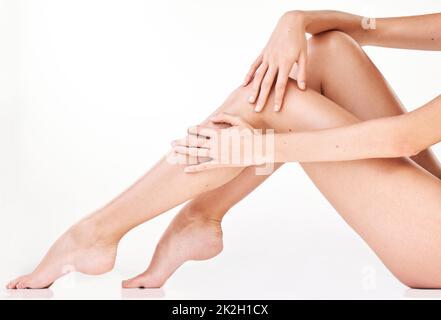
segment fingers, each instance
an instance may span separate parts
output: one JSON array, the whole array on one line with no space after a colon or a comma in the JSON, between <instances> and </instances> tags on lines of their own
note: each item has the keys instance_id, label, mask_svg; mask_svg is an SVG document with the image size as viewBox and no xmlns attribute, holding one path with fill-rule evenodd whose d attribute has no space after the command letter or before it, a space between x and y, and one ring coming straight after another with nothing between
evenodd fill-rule
<instances>
[{"instance_id":1,"label":"fingers","mask_svg":"<svg viewBox=\"0 0 441 320\"><path fill-rule=\"evenodd\" d=\"M226 113L220 113L210 118L210 120L214 123L226 123L232 126L249 126L241 117L233 115Z\"/></svg>"},{"instance_id":2,"label":"fingers","mask_svg":"<svg viewBox=\"0 0 441 320\"><path fill-rule=\"evenodd\" d=\"M253 127L251 126L239 116L234 115L223 112L215 115L210 118L211 122L216 123L224 123L230 125L230 128L226 129L217 129L212 127L202 126L197 126L191 127L187 130L188 134L185 138L172 141L174 155L182 158L185 160L190 159L194 162L188 164L192 165L185 172L195 172L221 166L221 167L230 166L229 164L221 164L217 161L220 155L219 154L218 145L220 136L225 132L226 134L231 133L235 133L238 131L229 131L240 129L240 137L242 137L246 134L252 134ZM249 130L245 134L244 130ZM200 165L204 163L204 167ZM181 161L177 163L183 163Z\"/></svg>"},{"instance_id":3,"label":"fingers","mask_svg":"<svg viewBox=\"0 0 441 320\"><path fill-rule=\"evenodd\" d=\"M298 84L299 89L304 90L306 89L306 51L304 50L302 51L301 51L297 62L298 66L297 84Z\"/></svg>"},{"instance_id":4,"label":"fingers","mask_svg":"<svg viewBox=\"0 0 441 320\"><path fill-rule=\"evenodd\" d=\"M244 86L248 85L253 77L253 76L258 68L262 62L263 58L262 54L257 57L257 58L253 63L250 68L246 76L242 85Z\"/></svg>"},{"instance_id":5,"label":"fingers","mask_svg":"<svg viewBox=\"0 0 441 320\"><path fill-rule=\"evenodd\" d=\"M188 155L192 157L201 158L206 158L211 156L211 152L210 149L206 148L183 146L178 145L178 146L173 147L174 152L180 154L184 155Z\"/></svg>"},{"instance_id":6,"label":"fingers","mask_svg":"<svg viewBox=\"0 0 441 320\"><path fill-rule=\"evenodd\" d=\"M272 86L274 82L275 77L277 73L277 69L273 67L269 67L261 84L260 89L259 97L255 107L255 112L260 112L263 108L264 107L270 92Z\"/></svg>"},{"instance_id":7,"label":"fingers","mask_svg":"<svg viewBox=\"0 0 441 320\"><path fill-rule=\"evenodd\" d=\"M171 145L174 147L177 146L198 147L203 148L203 147L207 147L207 145L208 139L201 136L189 135L183 139L179 139L172 141Z\"/></svg>"},{"instance_id":8,"label":"fingers","mask_svg":"<svg viewBox=\"0 0 441 320\"><path fill-rule=\"evenodd\" d=\"M287 66L280 69L279 70L277 80L275 87L275 94L274 111L278 112L281 109L286 88L289 76L290 68L291 67Z\"/></svg>"},{"instance_id":9,"label":"fingers","mask_svg":"<svg viewBox=\"0 0 441 320\"><path fill-rule=\"evenodd\" d=\"M206 127L200 126L194 126L187 129L187 133L191 135L201 136L207 138L214 138L217 132L217 130L213 128Z\"/></svg>"},{"instance_id":10,"label":"fingers","mask_svg":"<svg viewBox=\"0 0 441 320\"><path fill-rule=\"evenodd\" d=\"M212 128L205 127L199 126L190 127L187 131L189 135L182 139L179 139L172 141L173 150L175 154L183 156L187 156L197 160L191 164L197 163L204 162L211 159L210 148L210 142L213 141L217 134L217 130Z\"/></svg>"},{"instance_id":11,"label":"fingers","mask_svg":"<svg viewBox=\"0 0 441 320\"><path fill-rule=\"evenodd\" d=\"M258 96L262 81L268 69L268 65L266 62L262 62L258 68L254 75L253 85L251 94L249 98L249 103L255 103L257 96Z\"/></svg>"},{"instance_id":12,"label":"fingers","mask_svg":"<svg viewBox=\"0 0 441 320\"><path fill-rule=\"evenodd\" d=\"M268 99L273 83L276 81L274 111L280 111L282 106L287 84L292 66L291 64L270 65L266 62L262 61L254 75L253 85L251 94L249 98L249 103L256 103L255 110L256 112L260 112L264 107ZM306 48L299 53L297 60L297 82L299 89L304 90L306 89L306 64L307 58ZM277 75L277 81L275 79Z\"/></svg>"}]
</instances>

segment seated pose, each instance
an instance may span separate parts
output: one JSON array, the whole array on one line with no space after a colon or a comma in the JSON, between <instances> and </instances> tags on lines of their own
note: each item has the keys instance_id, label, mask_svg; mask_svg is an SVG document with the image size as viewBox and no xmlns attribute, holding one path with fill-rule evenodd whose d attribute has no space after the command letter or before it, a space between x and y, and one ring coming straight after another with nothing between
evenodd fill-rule
<instances>
[{"instance_id":1,"label":"seated pose","mask_svg":"<svg viewBox=\"0 0 441 320\"><path fill-rule=\"evenodd\" d=\"M162 286L175 270L187 260L204 260L215 256L222 251L221 220L229 209L253 190L269 176L256 174L256 166L273 158L275 169L285 162L299 162L313 182L344 219L368 244L394 275L407 286L422 288L441 288L441 166L428 148L441 140L441 97L436 98L420 108L407 113L379 71L360 47L366 45L416 49L441 50L441 14L395 18L367 19L347 13L330 11L293 12L283 15L263 52L252 66L243 86L234 90L213 116L189 131L193 139L187 138L175 141L170 154L183 155L197 161L194 165L170 163L165 156L137 182L115 199L78 222L58 239L35 270L10 282L6 288L45 288L69 270L96 275L113 269L119 241L131 229L184 202L190 200L176 216L160 240L150 264L145 272L122 283L125 288ZM274 153L255 160L244 159L238 164L219 161L220 140L202 132L228 132L236 128L274 129ZM255 134L241 136L241 143ZM313 35L307 42L305 32ZM233 148L228 143L222 147Z\"/></svg>"}]
</instances>

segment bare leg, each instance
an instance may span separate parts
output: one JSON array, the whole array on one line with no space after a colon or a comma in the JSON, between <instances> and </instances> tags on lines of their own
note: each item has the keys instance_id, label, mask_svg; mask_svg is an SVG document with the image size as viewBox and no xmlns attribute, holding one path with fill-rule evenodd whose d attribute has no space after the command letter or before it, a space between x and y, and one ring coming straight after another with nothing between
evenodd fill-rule
<instances>
[{"instance_id":1,"label":"bare leg","mask_svg":"<svg viewBox=\"0 0 441 320\"><path fill-rule=\"evenodd\" d=\"M364 120L381 117L396 115L406 111L387 83L375 66L356 43L346 35L338 32L329 32L315 37L309 41L308 76L310 86L353 113L359 118ZM222 248L222 238L221 221L226 212L267 178L267 176L255 176L253 168L248 168L228 183L212 191L207 192L190 201L176 217L167 229L160 241L150 264L146 271L137 277L124 283L125 287L135 287L139 286L154 287L162 285L178 266L188 260L195 260L197 254L204 253L206 258L210 258L218 254ZM437 177L441 177L441 171L439 163L430 150L426 150L411 159ZM349 82L352 90L347 90ZM192 241L184 242L188 239L196 239ZM178 246L180 254L176 255Z\"/></svg>"},{"instance_id":2,"label":"bare leg","mask_svg":"<svg viewBox=\"0 0 441 320\"><path fill-rule=\"evenodd\" d=\"M210 174L200 173L191 178L184 174L178 166L171 166L163 160L158 165L128 191L104 208L91 216L66 235L77 245L72 234L78 233L77 229L84 230L83 225L94 226L93 235L105 241L94 241L91 245L72 249L70 243L63 238L51 250L40 266L31 275L20 278L9 285L10 288L41 287L48 285L61 274L62 267L70 263L79 271L90 273L98 273L103 271L87 269L91 267L96 268L95 260L101 256L94 246L92 252L90 247L99 244L100 248L107 246L108 242L113 244L128 230L175 205L202 192L216 188L237 175L240 171L230 169ZM244 109L242 103L249 94L248 88L242 88L236 91L221 109L231 112L238 112L256 127L272 127L290 130L296 126L295 130L301 130L346 124L358 120L325 98L312 91L300 93L291 85L287 99L294 108L284 108L283 112L276 114L271 111L258 116L249 109ZM350 171L352 176L359 172L360 179L368 186L372 185L372 170L381 171L386 168L402 168L401 172L406 172L413 175L414 188L418 189L424 181L426 189L435 192L433 180L428 179L431 175L421 175L422 169L411 166L409 162L400 160L365 160L349 163L307 164L306 168L311 177L321 168L326 170L326 174L336 173L335 177L313 178L317 184L323 182L322 190L328 188L326 181L341 176L346 176L347 184L356 182L344 172ZM176 188L185 184L186 190L180 190L175 195L158 200L158 195L165 195L172 185ZM436 225L431 214L425 226L427 232ZM428 209L436 209L437 203L430 197L427 202L435 208L426 208L426 212L436 212ZM415 246L427 245L434 246L434 241L427 243L412 241ZM393 184L402 176L400 175L386 181ZM400 226L409 224L409 220L398 221ZM397 209L384 204L384 210ZM345 200L338 198L334 207ZM414 208L413 203L409 203L410 212ZM349 207L347 215L354 211ZM407 194L407 199L411 201L411 195ZM350 203L361 203L361 200Z\"/></svg>"},{"instance_id":3,"label":"bare leg","mask_svg":"<svg viewBox=\"0 0 441 320\"><path fill-rule=\"evenodd\" d=\"M255 175L255 168L251 167L245 170L228 183L216 189L216 192L209 191L202 194L185 205L172 221L162 236L156 248L150 264L146 271L132 279L124 281L122 285L126 288L135 288L139 287L150 288L161 287L177 268L187 261L192 260L204 260L209 259L219 254L223 248L221 221L223 217L232 205L238 202L268 177L264 175ZM280 167L279 163L276 168Z\"/></svg>"},{"instance_id":4,"label":"bare leg","mask_svg":"<svg viewBox=\"0 0 441 320\"><path fill-rule=\"evenodd\" d=\"M111 270L114 264L118 243L122 236L138 225L202 193L218 187L235 177L244 169L234 168L221 169L196 175L187 174L183 170L184 165L171 164L164 157L143 177L130 188L100 210L90 215L75 225L58 239L38 266L32 273L18 278L10 282L6 287L11 288L40 288L49 286L57 278L70 271L77 271L88 274L100 274ZM260 118L254 115L249 117L250 121L258 127L262 126ZM232 105L231 101L235 95L233 95L223 104L222 109L226 109Z\"/></svg>"},{"instance_id":5,"label":"bare leg","mask_svg":"<svg viewBox=\"0 0 441 320\"><path fill-rule=\"evenodd\" d=\"M441 181L406 157L394 159L369 159L353 161L317 163L305 163L301 165L319 189L346 221L370 246L395 276L405 284L412 287L441 287L441 253L439 249L441 245ZM275 114L270 108L262 114L268 126L300 131L346 125L360 121L354 116L325 97L312 90L301 93L291 81L285 106L285 114ZM269 106L273 104L273 96L270 96Z\"/></svg>"},{"instance_id":6,"label":"bare leg","mask_svg":"<svg viewBox=\"0 0 441 320\"><path fill-rule=\"evenodd\" d=\"M309 55L311 59L310 73L313 80L315 88L320 88L321 93L355 115L362 120L398 115L406 112L406 110L385 79L369 58L353 39L341 32L330 32L313 38L309 43ZM436 176L441 178L441 166L431 150L427 148L411 159Z\"/></svg>"}]
</instances>

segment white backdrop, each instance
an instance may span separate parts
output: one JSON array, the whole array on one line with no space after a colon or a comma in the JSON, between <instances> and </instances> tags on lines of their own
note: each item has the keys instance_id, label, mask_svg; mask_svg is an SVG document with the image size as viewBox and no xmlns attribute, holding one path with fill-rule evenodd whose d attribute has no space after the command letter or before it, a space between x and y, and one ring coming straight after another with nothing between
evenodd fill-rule
<instances>
[{"instance_id":1,"label":"white backdrop","mask_svg":"<svg viewBox=\"0 0 441 320\"><path fill-rule=\"evenodd\" d=\"M167 150L171 139L182 136L188 126L197 123L221 103L228 93L240 83L250 64L263 47L281 14L290 9L337 9L369 16L397 16L441 11L440 1L430 1L227 1L55 0L0 0L0 277L2 287L10 278L32 270L54 239L80 217L106 202L138 178ZM189 263L179 270L163 289L153 293L153 297L176 298L394 298L420 296L418 291L408 290L393 278L371 251L343 221L309 181L298 165L287 165L229 213L224 222L225 250L219 257L207 262ZM115 271L98 278L73 275L43 293L0 293L3 298L50 296L57 298L121 298L151 297L152 291L127 291L119 289L119 280L144 270L160 235L177 210L175 209L132 231L121 243ZM365 48L409 110L417 107L440 93L441 57L439 53L376 48Z\"/></svg>"}]
</instances>

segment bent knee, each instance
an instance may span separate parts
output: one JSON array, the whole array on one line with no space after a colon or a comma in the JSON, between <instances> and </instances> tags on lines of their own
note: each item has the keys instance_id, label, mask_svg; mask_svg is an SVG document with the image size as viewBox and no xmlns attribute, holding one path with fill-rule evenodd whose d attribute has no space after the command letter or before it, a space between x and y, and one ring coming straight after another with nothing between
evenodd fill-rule
<instances>
[{"instance_id":1,"label":"bent knee","mask_svg":"<svg viewBox=\"0 0 441 320\"><path fill-rule=\"evenodd\" d=\"M293 109L292 102L294 100L297 106L301 106L308 98L309 92L300 90L297 85L296 80L290 79L288 80L285 93L284 106L279 112L274 111L275 97L275 91L274 84L271 89L267 100L261 112L255 112L255 104L249 103L249 98L252 93L252 87L251 85L239 87L233 91L222 105L219 111L233 114L239 116L256 128L266 128L270 127L277 130L278 129L273 127L276 120L287 116L288 107Z\"/></svg>"},{"instance_id":2,"label":"bent knee","mask_svg":"<svg viewBox=\"0 0 441 320\"><path fill-rule=\"evenodd\" d=\"M364 52L360 45L350 36L343 32L339 31L328 31L319 34L312 37L308 40L308 58L314 63L326 62L325 61L324 57L332 59L336 57L340 58L346 55L351 54L359 54Z\"/></svg>"},{"instance_id":3,"label":"bent knee","mask_svg":"<svg viewBox=\"0 0 441 320\"><path fill-rule=\"evenodd\" d=\"M324 51L328 54L337 53L342 55L342 50L362 50L358 43L350 36L344 32L338 31L326 31L328 32L321 33L312 37L308 41L308 49L310 49L309 53L313 54L316 51Z\"/></svg>"}]
</instances>

